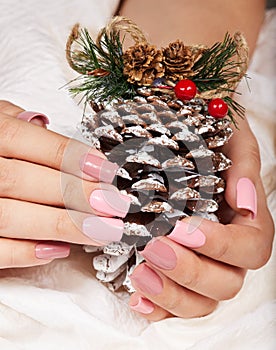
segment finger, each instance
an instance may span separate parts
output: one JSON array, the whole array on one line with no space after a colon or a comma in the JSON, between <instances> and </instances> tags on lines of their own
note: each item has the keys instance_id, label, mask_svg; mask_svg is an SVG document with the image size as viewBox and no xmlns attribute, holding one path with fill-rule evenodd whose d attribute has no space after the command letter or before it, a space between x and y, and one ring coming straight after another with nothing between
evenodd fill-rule
<instances>
[{"instance_id":1,"label":"finger","mask_svg":"<svg viewBox=\"0 0 276 350\"><path fill-rule=\"evenodd\" d=\"M0 238L0 269L6 268L25 267L41 265L47 264L55 259L65 258L69 256L70 252L70 247L68 244L57 242L48 242L44 243L32 241L20 240L8 239L4 238Z\"/></svg>"},{"instance_id":2,"label":"finger","mask_svg":"<svg viewBox=\"0 0 276 350\"><path fill-rule=\"evenodd\" d=\"M245 217L236 215L234 224L225 225L204 219L193 217L182 220L177 222L172 232L167 237L184 246L191 248L200 253L213 259L242 268L249 269L255 269L264 265L268 260L271 254L273 233L270 229L266 230L265 222L261 230L258 226L252 226L252 221L250 217Z\"/></svg>"},{"instance_id":3,"label":"finger","mask_svg":"<svg viewBox=\"0 0 276 350\"><path fill-rule=\"evenodd\" d=\"M11 116L19 119L24 120L33 124L36 125L46 128L49 123L49 120L47 116L41 113L26 111L20 107L8 101L2 100L0 100L0 109L2 113L7 114Z\"/></svg>"},{"instance_id":4,"label":"finger","mask_svg":"<svg viewBox=\"0 0 276 350\"><path fill-rule=\"evenodd\" d=\"M151 268L146 264L143 263L138 266L131 275L131 281L135 289L155 304L172 314L179 317L187 318L204 316L212 312L217 307L217 301L213 300L182 287L158 271L158 272Z\"/></svg>"},{"instance_id":5,"label":"finger","mask_svg":"<svg viewBox=\"0 0 276 350\"><path fill-rule=\"evenodd\" d=\"M258 146L256 139L253 134L246 119L244 119L239 123L240 129L235 131L233 136L224 148L226 154L231 159L233 163L232 167L225 172L224 176L226 180L226 184L225 197L227 202L233 210L243 215L247 215L251 212L252 218L256 217L258 211L257 204L257 192L259 201L264 195L263 187L259 185L260 172L260 158Z\"/></svg>"},{"instance_id":6,"label":"finger","mask_svg":"<svg viewBox=\"0 0 276 350\"><path fill-rule=\"evenodd\" d=\"M132 310L145 318L150 321L158 321L166 318L173 317L173 315L166 310L160 307L149 300L142 295L141 293L135 292L130 296L129 305L131 309Z\"/></svg>"},{"instance_id":7,"label":"finger","mask_svg":"<svg viewBox=\"0 0 276 350\"><path fill-rule=\"evenodd\" d=\"M86 181L69 174L61 174L56 170L31 163L17 160L0 158L0 193L0 197L11 198L44 204L57 206L84 212L112 216L125 217L128 211L130 204L130 198L119 193L115 187L109 184Z\"/></svg>"},{"instance_id":8,"label":"finger","mask_svg":"<svg viewBox=\"0 0 276 350\"><path fill-rule=\"evenodd\" d=\"M240 290L243 284L245 274L245 270L207 258L205 256L196 254L192 251L178 244L166 237L152 239L140 254L144 257L149 265L158 270L163 274L180 285L197 293L208 297L215 300L224 300L233 298Z\"/></svg>"},{"instance_id":9,"label":"finger","mask_svg":"<svg viewBox=\"0 0 276 350\"><path fill-rule=\"evenodd\" d=\"M15 118L16 118L18 114L24 111L24 109L14 104L9 101L4 100L0 100L0 109L1 113L3 113L11 116Z\"/></svg>"},{"instance_id":10,"label":"finger","mask_svg":"<svg viewBox=\"0 0 276 350\"><path fill-rule=\"evenodd\" d=\"M118 169L118 165L107 161L102 153L76 140L67 138L63 136L47 130L43 128L39 128L29 123L24 122L2 113L0 113L0 155L7 158L15 158L35 163L53 168L68 173L91 180L92 179L102 180L104 182L112 182Z\"/></svg>"},{"instance_id":11,"label":"finger","mask_svg":"<svg viewBox=\"0 0 276 350\"><path fill-rule=\"evenodd\" d=\"M122 220L106 217L99 217L75 211L58 208L10 199L0 199L0 236L8 238L29 239L69 242L81 244L88 244L97 246L106 244L115 241L119 241L122 237L124 225Z\"/></svg>"}]
</instances>

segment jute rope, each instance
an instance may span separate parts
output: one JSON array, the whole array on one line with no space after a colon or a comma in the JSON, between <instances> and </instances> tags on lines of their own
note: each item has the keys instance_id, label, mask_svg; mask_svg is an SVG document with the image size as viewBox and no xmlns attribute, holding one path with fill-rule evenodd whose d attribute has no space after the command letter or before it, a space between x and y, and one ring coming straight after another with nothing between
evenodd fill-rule
<instances>
[{"instance_id":1,"label":"jute rope","mask_svg":"<svg viewBox=\"0 0 276 350\"><path fill-rule=\"evenodd\" d=\"M106 34L110 37L112 33L117 34L121 33L130 34L135 43L135 44L142 43L148 43L148 42L145 36L139 27L133 22L129 19L121 16L117 16L111 19L111 20L106 27L101 30L98 35L96 41L96 45L101 48L101 41L104 34Z\"/></svg>"},{"instance_id":2,"label":"jute rope","mask_svg":"<svg viewBox=\"0 0 276 350\"><path fill-rule=\"evenodd\" d=\"M71 31L71 32L67 40L66 47L66 57L67 61L72 69L80 73L82 73L75 64L73 59L72 56L72 46L74 42L78 39L79 35L79 28L80 26L78 22L77 24L75 24Z\"/></svg>"},{"instance_id":3,"label":"jute rope","mask_svg":"<svg viewBox=\"0 0 276 350\"><path fill-rule=\"evenodd\" d=\"M209 99L219 97L225 97L229 95L229 90L234 90L238 82L240 81L247 71L249 59L248 51L248 46L244 37L239 31L234 34L234 40L236 44L236 58L237 62L236 69L236 74L234 78L229 80L228 83L218 89L220 90L211 90L203 92L197 95L199 97ZM113 34L129 34L135 43L136 44L149 44L145 36L139 27L129 19L117 15L116 17L112 18L108 25L101 30L98 35L96 41L96 45L103 50L106 50L102 45L103 41L102 39L105 34L110 37ZM71 68L81 73L83 73L75 64L72 55L72 46L79 36L79 24L75 24L68 38L66 46L66 58ZM196 50L203 47L202 45L194 45L190 48L194 48Z\"/></svg>"},{"instance_id":4,"label":"jute rope","mask_svg":"<svg viewBox=\"0 0 276 350\"><path fill-rule=\"evenodd\" d=\"M207 99L214 98L221 98L229 96L229 90L235 91L236 86L245 74L248 68L249 58L249 49L246 41L244 37L241 32L236 32L234 35L234 40L236 44L236 54L237 58L236 73L237 73L234 78L229 80L227 84L223 85L219 88L219 91L215 90L211 90L203 92L196 96Z\"/></svg>"}]
</instances>

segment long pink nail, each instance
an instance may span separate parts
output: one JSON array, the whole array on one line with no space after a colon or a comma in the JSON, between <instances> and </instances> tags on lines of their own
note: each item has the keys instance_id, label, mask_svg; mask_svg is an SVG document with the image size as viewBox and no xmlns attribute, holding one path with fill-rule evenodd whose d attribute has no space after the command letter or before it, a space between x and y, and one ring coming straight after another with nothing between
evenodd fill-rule
<instances>
[{"instance_id":1,"label":"long pink nail","mask_svg":"<svg viewBox=\"0 0 276 350\"><path fill-rule=\"evenodd\" d=\"M168 245L162 242L158 239L154 238L153 240L149 242L145 248L140 254L148 261L155 266L162 269L167 270L171 270L175 268L177 263L177 258L175 253L173 249Z\"/></svg>"},{"instance_id":2,"label":"long pink nail","mask_svg":"<svg viewBox=\"0 0 276 350\"><path fill-rule=\"evenodd\" d=\"M101 242L105 242L120 241L122 237L124 228L124 224L122 220L118 219L111 218L107 218L95 216L91 216L84 219L82 227L82 230L85 235L94 240Z\"/></svg>"},{"instance_id":3,"label":"long pink nail","mask_svg":"<svg viewBox=\"0 0 276 350\"><path fill-rule=\"evenodd\" d=\"M206 240L206 237L202 231L198 228L193 226L189 223L188 223L181 221L177 221L174 229L173 230L167 237L178 243L191 248L198 248L204 245Z\"/></svg>"},{"instance_id":4,"label":"long pink nail","mask_svg":"<svg viewBox=\"0 0 276 350\"><path fill-rule=\"evenodd\" d=\"M43 124L49 124L49 120L47 116L41 113L30 111L23 111L17 115L17 119L19 119L36 124L40 125Z\"/></svg>"},{"instance_id":5,"label":"long pink nail","mask_svg":"<svg viewBox=\"0 0 276 350\"><path fill-rule=\"evenodd\" d=\"M124 218L128 212L130 205L131 199L127 196L123 195L118 192L105 190L94 190L91 194L89 201L92 208L100 212L108 215L121 217Z\"/></svg>"},{"instance_id":6,"label":"long pink nail","mask_svg":"<svg viewBox=\"0 0 276 350\"><path fill-rule=\"evenodd\" d=\"M105 159L99 157L92 154L85 154L81 157L80 162L80 167L82 171L86 174L104 182L108 183L112 183L113 180L119 167L116 163L113 163Z\"/></svg>"},{"instance_id":7,"label":"long pink nail","mask_svg":"<svg viewBox=\"0 0 276 350\"><path fill-rule=\"evenodd\" d=\"M253 219L256 217L257 213L257 199L256 190L254 185L252 181L248 178L243 177L245 178L240 178L237 184L237 207L241 209L245 209L250 211Z\"/></svg>"},{"instance_id":8,"label":"long pink nail","mask_svg":"<svg viewBox=\"0 0 276 350\"><path fill-rule=\"evenodd\" d=\"M70 252L70 246L64 243L60 243L56 242L58 243L38 243L35 248L35 252L36 258L41 259L46 259L44 260L51 259L64 258L69 256Z\"/></svg>"},{"instance_id":9,"label":"long pink nail","mask_svg":"<svg viewBox=\"0 0 276 350\"><path fill-rule=\"evenodd\" d=\"M130 277L130 278L133 283L135 288L137 288L142 292L146 294L153 295L157 295L161 293L163 289L163 284L162 280L157 273L156 273L150 268L147 265L143 264L134 271Z\"/></svg>"},{"instance_id":10,"label":"long pink nail","mask_svg":"<svg viewBox=\"0 0 276 350\"><path fill-rule=\"evenodd\" d=\"M150 300L140 297L139 296L137 303L133 305L130 305L130 308L135 311L145 314L149 314L153 312L154 310L154 305Z\"/></svg>"}]
</instances>

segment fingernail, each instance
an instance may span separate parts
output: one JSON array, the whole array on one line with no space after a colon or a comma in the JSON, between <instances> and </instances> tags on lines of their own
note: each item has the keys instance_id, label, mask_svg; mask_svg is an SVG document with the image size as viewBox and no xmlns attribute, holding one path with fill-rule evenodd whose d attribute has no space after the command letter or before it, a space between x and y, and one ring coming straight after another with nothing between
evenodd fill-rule
<instances>
[{"instance_id":1,"label":"fingernail","mask_svg":"<svg viewBox=\"0 0 276 350\"><path fill-rule=\"evenodd\" d=\"M91 216L84 219L82 227L82 230L85 235L94 240L101 242L107 242L120 241L122 237L124 228L124 224L122 220L118 219L111 218L107 218L95 216Z\"/></svg>"},{"instance_id":2,"label":"fingernail","mask_svg":"<svg viewBox=\"0 0 276 350\"><path fill-rule=\"evenodd\" d=\"M139 296L137 303L133 305L130 305L130 308L135 311L145 314L149 314L153 312L154 310L154 304L150 301L147 299L140 297Z\"/></svg>"},{"instance_id":3,"label":"fingernail","mask_svg":"<svg viewBox=\"0 0 276 350\"><path fill-rule=\"evenodd\" d=\"M81 169L84 173L104 182L108 183L112 183L113 180L119 167L116 163L113 163L107 160L91 154L85 154L81 157L80 162L80 167Z\"/></svg>"},{"instance_id":4,"label":"fingernail","mask_svg":"<svg viewBox=\"0 0 276 350\"><path fill-rule=\"evenodd\" d=\"M157 273L156 273L146 265L142 265L137 269L133 272L130 278L133 283L135 288L137 288L142 292L146 294L153 295L157 295L161 293L163 289L163 284L162 280Z\"/></svg>"},{"instance_id":5,"label":"fingernail","mask_svg":"<svg viewBox=\"0 0 276 350\"><path fill-rule=\"evenodd\" d=\"M252 219L256 218L257 212L257 198L256 191L255 187L253 183L250 179L243 177L245 178L240 178L237 184L237 207L241 209L245 209L250 211L252 215Z\"/></svg>"},{"instance_id":6,"label":"fingernail","mask_svg":"<svg viewBox=\"0 0 276 350\"><path fill-rule=\"evenodd\" d=\"M22 112L17 115L17 119L19 119L39 125L49 124L49 120L47 116L41 113L30 111L25 111L23 112Z\"/></svg>"},{"instance_id":7,"label":"fingernail","mask_svg":"<svg viewBox=\"0 0 276 350\"><path fill-rule=\"evenodd\" d=\"M95 190L91 193L89 201L92 208L100 212L108 215L121 217L124 218L128 212L130 205L131 199L127 196L123 195L118 192L105 190Z\"/></svg>"},{"instance_id":8,"label":"fingernail","mask_svg":"<svg viewBox=\"0 0 276 350\"><path fill-rule=\"evenodd\" d=\"M168 237L174 241L187 247L194 248L198 248L204 245L206 240L206 237L202 231L198 228L188 223L181 221L177 221L175 227L171 233L166 237Z\"/></svg>"},{"instance_id":9,"label":"fingernail","mask_svg":"<svg viewBox=\"0 0 276 350\"><path fill-rule=\"evenodd\" d=\"M145 248L140 254L149 262L155 266L162 269L167 270L172 270L176 267L177 261L177 257L173 249L168 245L162 242L158 239L153 239L153 240L149 242Z\"/></svg>"},{"instance_id":10,"label":"fingernail","mask_svg":"<svg viewBox=\"0 0 276 350\"><path fill-rule=\"evenodd\" d=\"M38 243L35 248L35 252L36 258L41 259L46 259L44 260L51 259L64 258L69 256L70 252L70 247L68 244L62 243Z\"/></svg>"}]
</instances>

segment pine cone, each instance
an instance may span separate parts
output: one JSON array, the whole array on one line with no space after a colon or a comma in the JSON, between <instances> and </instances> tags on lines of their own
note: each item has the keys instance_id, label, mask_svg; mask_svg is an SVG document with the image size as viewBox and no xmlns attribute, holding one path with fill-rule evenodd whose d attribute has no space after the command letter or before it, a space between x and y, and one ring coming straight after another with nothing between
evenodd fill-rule
<instances>
[{"instance_id":1,"label":"pine cone","mask_svg":"<svg viewBox=\"0 0 276 350\"><path fill-rule=\"evenodd\" d=\"M124 73L128 78L128 82L132 83L136 83L139 85L149 86L157 78L161 78L164 74L164 68L162 64L162 52L152 45L146 44L137 44L131 47L125 52L123 56L124 64Z\"/></svg>"},{"instance_id":2,"label":"pine cone","mask_svg":"<svg viewBox=\"0 0 276 350\"><path fill-rule=\"evenodd\" d=\"M188 78L194 75L193 67L196 61L201 57L203 51L202 47L197 49L187 46L182 42L178 40L176 42L170 43L168 47L163 49L163 63L165 67L165 75L168 80L177 81Z\"/></svg>"},{"instance_id":3,"label":"pine cone","mask_svg":"<svg viewBox=\"0 0 276 350\"><path fill-rule=\"evenodd\" d=\"M122 193L128 195L132 202L129 213L124 220L125 224L123 237L121 242L115 242L103 248L102 254L94 257L93 262L94 267L97 271L97 278L108 285L111 290L115 290L124 285L129 291L133 291L130 281L129 276L133 270L143 259L139 252L153 237L169 234L172 230L177 220L187 216L196 215L217 221L215 213L219 206L224 188L224 181L220 176L220 172L231 166L231 161L216 149L227 143L232 134L228 118L218 120L208 115L207 108L208 100L196 99L186 103L175 99L172 95L163 94L155 95L152 89L142 87L137 90L138 94L133 100L116 103L110 108L84 118L82 124L82 132L92 145L104 152L111 161L117 162L120 166L114 183ZM94 247L86 247L86 251L93 251Z\"/></svg>"}]
</instances>

